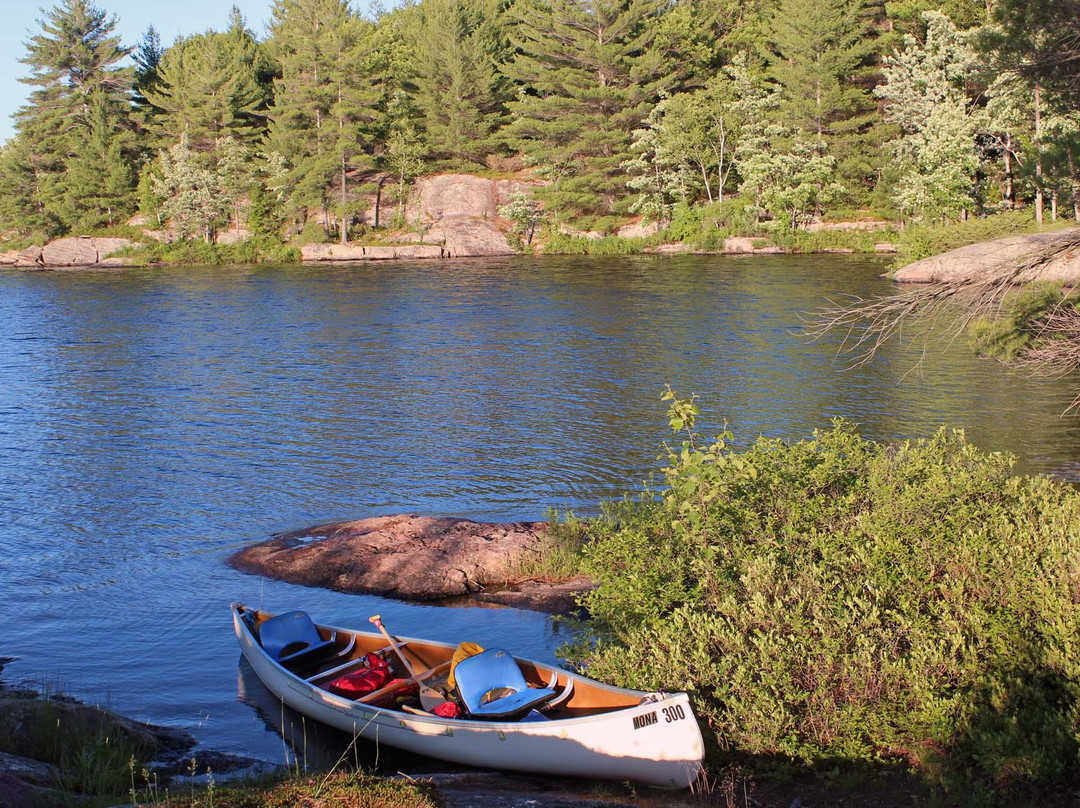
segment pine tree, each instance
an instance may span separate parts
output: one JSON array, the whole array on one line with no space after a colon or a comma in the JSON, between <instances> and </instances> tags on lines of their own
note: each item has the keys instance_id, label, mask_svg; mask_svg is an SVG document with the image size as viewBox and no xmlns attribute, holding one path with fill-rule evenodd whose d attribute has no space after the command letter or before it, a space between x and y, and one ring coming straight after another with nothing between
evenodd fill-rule
<instances>
[{"instance_id":1,"label":"pine tree","mask_svg":"<svg viewBox=\"0 0 1080 808\"><path fill-rule=\"evenodd\" d=\"M337 203L339 237L345 242L348 237L348 222L353 212L348 192L348 174L358 167L371 167L375 129L384 100L380 78L384 69L373 25L354 16L344 0L275 0L271 28L275 52L282 69L271 114L270 138L274 149L286 159L290 168L283 180L288 209L303 222L316 212L321 213L324 231L329 234L332 199Z\"/></svg>"},{"instance_id":2,"label":"pine tree","mask_svg":"<svg viewBox=\"0 0 1080 808\"><path fill-rule=\"evenodd\" d=\"M490 0L426 0L400 11L400 28L404 43L410 54L411 79L415 87L415 101L421 115L425 138L433 155L452 163L479 163L500 147L498 133L508 121L507 104L513 97L511 84L500 68L510 57L511 53L497 5Z\"/></svg>"},{"instance_id":3,"label":"pine tree","mask_svg":"<svg viewBox=\"0 0 1080 808\"><path fill-rule=\"evenodd\" d=\"M878 160L870 159L878 145L871 130L877 119L877 110L871 92L871 69L877 55L878 42L872 27L873 20L865 0L779 0L769 28L770 75L783 89L781 120L787 126L829 141L846 158L843 175L851 187L872 188Z\"/></svg>"},{"instance_id":4,"label":"pine tree","mask_svg":"<svg viewBox=\"0 0 1080 808\"><path fill-rule=\"evenodd\" d=\"M39 19L41 30L26 43L27 53L20 61L31 68L31 74L19 80L37 88L30 95L29 103L16 113L16 132L22 146L14 151L15 159L26 161L13 176L33 177L33 184L23 186L32 195L28 203L17 206L23 210L34 210L34 227L44 227L50 235L58 235L76 227L91 227L109 222L118 207L112 203L130 192L130 109L126 94L131 85L131 70L117 65L129 52L113 33L117 21L84 0L66 0Z\"/></svg>"},{"instance_id":5,"label":"pine tree","mask_svg":"<svg viewBox=\"0 0 1080 808\"><path fill-rule=\"evenodd\" d=\"M993 28L986 29L981 49L992 55L997 64L1015 69L1030 82L1066 99L1068 108L1080 110L1080 0L996 0L992 7Z\"/></svg>"},{"instance_id":6,"label":"pine tree","mask_svg":"<svg viewBox=\"0 0 1080 808\"><path fill-rule=\"evenodd\" d=\"M251 143L261 135L265 127L266 90L259 85L255 61L251 52L256 43L234 33L207 33L181 38L164 52L156 69L156 82L143 90L154 111L154 127L165 139L174 141L185 133L192 147L200 151L212 150L221 138L232 137Z\"/></svg>"},{"instance_id":7,"label":"pine tree","mask_svg":"<svg viewBox=\"0 0 1080 808\"><path fill-rule=\"evenodd\" d=\"M614 212L626 183L620 165L628 158L631 133L642 124L663 91L676 89L689 70L678 58L679 43L657 38L665 5L657 0L603 0L587 3L576 0L519 0L510 8L511 38L519 52L505 70L522 88L510 108L515 118L512 130L522 151L553 183L544 193L549 210L564 210L573 215L601 216Z\"/></svg>"}]
</instances>

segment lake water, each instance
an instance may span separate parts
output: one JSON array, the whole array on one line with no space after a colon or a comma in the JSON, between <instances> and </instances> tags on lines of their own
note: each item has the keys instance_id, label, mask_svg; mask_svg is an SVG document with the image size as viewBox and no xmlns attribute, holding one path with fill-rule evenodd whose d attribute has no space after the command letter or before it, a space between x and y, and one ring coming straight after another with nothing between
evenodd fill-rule
<instances>
[{"instance_id":1,"label":"lake water","mask_svg":"<svg viewBox=\"0 0 1080 808\"><path fill-rule=\"evenodd\" d=\"M797 439L845 415L876 440L926 436L942 424L965 428L976 445L1018 454L1021 470L1077 478L1080 467L1080 421L1062 417L1077 381L1031 380L976 358L962 345L935 345L916 374L917 352L890 345L872 364L854 370L836 354L838 335L813 343L797 335L802 315L831 297L889 291L880 262L860 257L661 257L604 259L558 258L296 267L0 274L0 613L0 655L16 657L4 679L45 682L140 719L186 728L206 747L282 761L281 712L241 667L226 608L232 599L280 610L300 607L340 625L361 625L377 611L395 633L505 645L524 655L554 659L560 628L543 616L511 609L449 609L319 591L242 575L224 563L230 552L275 533L331 521L408 511L489 520L540 519L551 506L593 514L600 500L635 490L654 468L666 427L663 385L701 396L704 433L717 432L724 419L743 444L760 433Z\"/></svg>"}]
</instances>

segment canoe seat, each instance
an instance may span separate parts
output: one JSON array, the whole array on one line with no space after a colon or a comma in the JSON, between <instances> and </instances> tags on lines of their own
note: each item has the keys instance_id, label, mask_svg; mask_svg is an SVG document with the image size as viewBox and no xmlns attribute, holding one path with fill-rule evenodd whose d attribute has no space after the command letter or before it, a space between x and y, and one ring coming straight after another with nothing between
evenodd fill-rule
<instances>
[{"instance_id":1,"label":"canoe seat","mask_svg":"<svg viewBox=\"0 0 1080 808\"><path fill-rule=\"evenodd\" d=\"M293 663L310 658L312 654L333 645L335 639L324 640L308 614L302 611L293 611L274 616L259 625L259 638L263 648L274 660L282 664Z\"/></svg>"},{"instance_id":2,"label":"canoe seat","mask_svg":"<svg viewBox=\"0 0 1080 808\"><path fill-rule=\"evenodd\" d=\"M551 700L557 694L551 688L530 688L513 657L505 650L493 648L459 661L454 670L455 683L462 702L471 717L487 719L510 719L521 716Z\"/></svg>"}]
</instances>

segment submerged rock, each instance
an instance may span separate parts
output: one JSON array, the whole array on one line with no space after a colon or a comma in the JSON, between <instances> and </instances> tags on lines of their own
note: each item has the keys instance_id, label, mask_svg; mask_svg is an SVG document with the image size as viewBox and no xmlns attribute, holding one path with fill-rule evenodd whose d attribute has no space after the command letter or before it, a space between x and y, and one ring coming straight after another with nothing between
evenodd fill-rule
<instances>
[{"instance_id":1,"label":"submerged rock","mask_svg":"<svg viewBox=\"0 0 1080 808\"><path fill-rule=\"evenodd\" d=\"M465 519L396 515L329 524L280 535L235 553L229 561L239 569L294 583L354 593L366 593L411 600L433 600L474 594L490 588L504 590L523 557L540 551L547 526L546 522L482 523Z\"/></svg>"}]
</instances>

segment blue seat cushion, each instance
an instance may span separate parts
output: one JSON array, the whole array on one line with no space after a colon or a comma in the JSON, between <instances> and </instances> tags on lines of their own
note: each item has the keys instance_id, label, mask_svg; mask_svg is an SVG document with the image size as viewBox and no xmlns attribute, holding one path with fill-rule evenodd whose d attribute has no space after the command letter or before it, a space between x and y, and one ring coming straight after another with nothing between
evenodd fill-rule
<instances>
[{"instance_id":1,"label":"blue seat cushion","mask_svg":"<svg viewBox=\"0 0 1080 808\"><path fill-rule=\"evenodd\" d=\"M295 662L332 645L334 640L324 640L310 617L304 611L293 611L278 615L263 622L259 627L259 639L265 651L279 663Z\"/></svg>"},{"instance_id":2,"label":"blue seat cushion","mask_svg":"<svg viewBox=\"0 0 1080 808\"><path fill-rule=\"evenodd\" d=\"M458 693L469 714L475 718L508 719L520 716L552 699L556 695L555 691L547 688L530 688L513 657L505 650L494 648L464 659L453 669Z\"/></svg>"}]
</instances>

